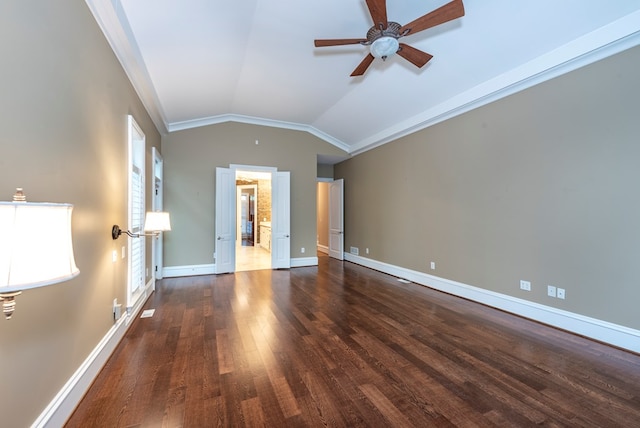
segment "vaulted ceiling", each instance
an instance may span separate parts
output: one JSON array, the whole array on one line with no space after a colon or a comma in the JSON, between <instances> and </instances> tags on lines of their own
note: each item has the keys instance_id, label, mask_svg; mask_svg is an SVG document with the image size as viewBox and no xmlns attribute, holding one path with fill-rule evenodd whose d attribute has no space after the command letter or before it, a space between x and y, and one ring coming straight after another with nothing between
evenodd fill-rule
<instances>
[{"instance_id":1,"label":"vaulted ceiling","mask_svg":"<svg viewBox=\"0 0 640 428\"><path fill-rule=\"evenodd\" d=\"M96 19L161 133L228 121L253 123L308 131L351 153L355 154L423 128L640 43L640 0L464 0L465 16L400 39L407 44L433 55L433 59L420 69L397 55L383 61L377 58L361 78L349 75L369 52L367 46L355 45L315 48L313 39L364 38L372 22L365 0L272 0L86 0ZM388 20L405 24L449 2L446 0L387 0Z\"/></svg>"}]
</instances>

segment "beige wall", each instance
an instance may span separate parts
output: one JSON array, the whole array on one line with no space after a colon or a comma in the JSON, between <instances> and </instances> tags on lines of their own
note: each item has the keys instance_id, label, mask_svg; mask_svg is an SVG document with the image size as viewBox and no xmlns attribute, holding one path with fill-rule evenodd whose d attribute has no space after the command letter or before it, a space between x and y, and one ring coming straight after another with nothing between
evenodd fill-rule
<instances>
[{"instance_id":1,"label":"beige wall","mask_svg":"<svg viewBox=\"0 0 640 428\"><path fill-rule=\"evenodd\" d=\"M230 122L221 124L175 132L163 137L163 154L165 162L165 209L172 213L172 233L165 234L164 261L166 267L212 264L215 245L215 226L214 222L215 206L215 167L228 167L232 164L277 167L279 171L291 171L291 258L315 257L316 239L316 200L317 154L346 155L342 150L305 132ZM301 247L305 248L305 254L301 253Z\"/></svg>"},{"instance_id":2,"label":"beige wall","mask_svg":"<svg viewBox=\"0 0 640 428\"><path fill-rule=\"evenodd\" d=\"M126 264L124 260L111 261L112 250L119 249L127 240L111 241L110 230L114 223L126 226L127 177L126 173L127 115L132 113L146 134L148 156L152 145L160 145L160 137L88 9L83 1L3 0L0 9L0 86L0 200L10 201L16 187L24 187L29 201L65 202L74 204L73 221L73 239L80 275L70 281L38 289L25 291L17 300L16 312L11 320L0 319L0 361L2 365L2 380L0 384L0 425L7 427L27 427L36 419L113 325L112 302L115 298L124 303L126 290Z\"/></svg>"},{"instance_id":3,"label":"beige wall","mask_svg":"<svg viewBox=\"0 0 640 428\"><path fill-rule=\"evenodd\" d=\"M317 177L320 178L327 178L332 179L333 177L333 165L323 164L318 164L317 167Z\"/></svg>"},{"instance_id":4,"label":"beige wall","mask_svg":"<svg viewBox=\"0 0 640 428\"><path fill-rule=\"evenodd\" d=\"M336 165L335 177L345 179L345 246L368 247L372 259L434 275L636 329L640 328L638 313L640 261L640 119L638 72L640 68L640 47L625 52L383 146ZM546 296L547 283L566 289L566 300L552 299ZM533 289L530 293L519 290L519 279L531 280ZM429 261L436 261L436 271L429 270Z\"/></svg>"}]
</instances>

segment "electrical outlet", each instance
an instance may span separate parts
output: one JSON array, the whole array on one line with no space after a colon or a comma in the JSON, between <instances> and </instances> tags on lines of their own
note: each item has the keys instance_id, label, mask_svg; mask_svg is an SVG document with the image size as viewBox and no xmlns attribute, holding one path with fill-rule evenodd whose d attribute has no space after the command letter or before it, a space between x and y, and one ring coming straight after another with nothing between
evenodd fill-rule
<instances>
[{"instance_id":1,"label":"electrical outlet","mask_svg":"<svg viewBox=\"0 0 640 428\"><path fill-rule=\"evenodd\" d=\"M520 280L520 289L523 290L527 291L531 291L531 285L530 281Z\"/></svg>"},{"instance_id":2,"label":"electrical outlet","mask_svg":"<svg viewBox=\"0 0 640 428\"><path fill-rule=\"evenodd\" d=\"M556 297L556 287L551 285L548 285L547 288L547 295L550 297Z\"/></svg>"},{"instance_id":3,"label":"electrical outlet","mask_svg":"<svg viewBox=\"0 0 640 428\"><path fill-rule=\"evenodd\" d=\"M305 247L301 247L301 253L304 254L305 252Z\"/></svg>"},{"instance_id":4,"label":"electrical outlet","mask_svg":"<svg viewBox=\"0 0 640 428\"><path fill-rule=\"evenodd\" d=\"M117 250L113 250L112 253L112 262L114 262L114 264L117 260Z\"/></svg>"},{"instance_id":5,"label":"electrical outlet","mask_svg":"<svg viewBox=\"0 0 640 428\"><path fill-rule=\"evenodd\" d=\"M122 246L121 251L121 257L123 260L126 256L126 247L124 246Z\"/></svg>"},{"instance_id":6,"label":"electrical outlet","mask_svg":"<svg viewBox=\"0 0 640 428\"><path fill-rule=\"evenodd\" d=\"M565 289L561 288L557 288L556 292L557 298L561 299L565 299Z\"/></svg>"},{"instance_id":7,"label":"electrical outlet","mask_svg":"<svg viewBox=\"0 0 640 428\"><path fill-rule=\"evenodd\" d=\"M369 254L369 248L366 248L366 254Z\"/></svg>"},{"instance_id":8,"label":"electrical outlet","mask_svg":"<svg viewBox=\"0 0 640 428\"><path fill-rule=\"evenodd\" d=\"M435 262L431 261L433 262L430 262L430 268L431 270L435 270L436 267Z\"/></svg>"}]
</instances>

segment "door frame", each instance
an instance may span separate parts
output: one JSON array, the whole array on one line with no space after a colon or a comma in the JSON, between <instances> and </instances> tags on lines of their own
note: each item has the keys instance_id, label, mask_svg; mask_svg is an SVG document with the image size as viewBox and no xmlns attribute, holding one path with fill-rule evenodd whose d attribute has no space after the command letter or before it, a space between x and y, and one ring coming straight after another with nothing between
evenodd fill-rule
<instances>
[{"instance_id":1,"label":"door frame","mask_svg":"<svg viewBox=\"0 0 640 428\"><path fill-rule=\"evenodd\" d=\"M344 179L337 179L329 183L328 196L328 209L329 237L328 242L329 252L329 256L340 260L344 260Z\"/></svg>"},{"instance_id":2,"label":"door frame","mask_svg":"<svg viewBox=\"0 0 640 428\"><path fill-rule=\"evenodd\" d=\"M273 208L279 201L275 200L273 188L279 177L285 174L289 174L289 171L278 171L278 167L252 165L230 164L229 168L221 167L218 169L229 170L233 177L233 189L226 189L226 191L234 195L234 200L227 202L232 205L233 214L232 218L235 223L237 216L235 212L237 204L235 200L236 190L235 179L237 171L267 172L271 174L272 190L272 225L279 219L273 218L277 211ZM215 250L216 258L216 273L227 273L235 272L235 250L236 234L237 228L235 224L229 228L232 235L230 238L233 242L233 261L233 270L227 269L222 272L218 267L218 261L222 256L218 247L219 237L216 238ZM283 235L289 242L289 252L287 252L287 264L282 260L276 260L276 255L272 248L271 257L271 269L286 268L290 266L290 230L288 229ZM216 228L223 209L220 204L216 203ZM290 208L290 192L287 192L288 199L285 204L280 203ZM216 237L221 233L216 230ZM286 220L291 220L288 215ZM215 184L217 189L218 183ZM287 226L290 227L290 222Z\"/></svg>"},{"instance_id":3,"label":"door frame","mask_svg":"<svg viewBox=\"0 0 640 428\"><path fill-rule=\"evenodd\" d=\"M157 148L153 146L152 151L153 176L154 180L152 198L152 207L153 211L163 211L163 157ZM155 281L163 278L163 232L160 232L156 237L152 237L152 264L153 290L155 290Z\"/></svg>"}]
</instances>

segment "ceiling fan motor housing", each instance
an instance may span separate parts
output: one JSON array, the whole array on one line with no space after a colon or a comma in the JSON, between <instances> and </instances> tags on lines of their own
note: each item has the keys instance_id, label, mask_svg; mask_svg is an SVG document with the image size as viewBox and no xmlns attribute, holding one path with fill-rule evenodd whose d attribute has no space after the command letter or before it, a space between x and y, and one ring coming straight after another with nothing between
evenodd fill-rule
<instances>
[{"instance_id":1,"label":"ceiling fan motor housing","mask_svg":"<svg viewBox=\"0 0 640 428\"><path fill-rule=\"evenodd\" d=\"M376 40L382 37L392 37L396 39L401 38L400 30L402 26L396 22L388 22L387 27L383 29L379 26L372 26L368 31L366 36L367 40L367 44L372 44Z\"/></svg>"}]
</instances>

